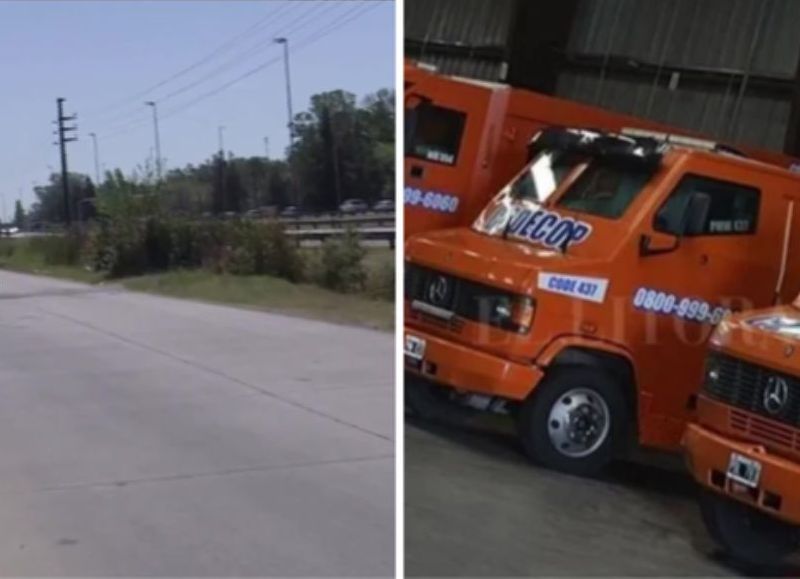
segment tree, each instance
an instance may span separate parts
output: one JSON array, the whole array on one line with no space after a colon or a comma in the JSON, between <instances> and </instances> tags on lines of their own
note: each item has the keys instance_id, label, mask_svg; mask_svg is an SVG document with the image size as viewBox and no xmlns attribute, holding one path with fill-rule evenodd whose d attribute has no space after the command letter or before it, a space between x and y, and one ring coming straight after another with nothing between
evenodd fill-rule
<instances>
[{"instance_id":1,"label":"tree","mask_svg":"<svg viewBox=\"0 0 800 579\"><path fill-rule=\"evenodd\" d=\"M313 95L309 110L296 116L295 124L298 137L290 152L292 163L296 170L305 205L309 209L334 209L343 198L355 197L373 201L393 192L394 174L394 116L393 93L388 90L383 90L367 97L360 108L353 94L339 90Z\"/></svg>"},{"instance_id":2,"label":"tree","mask_svg":"<svg viewBox=\"0 0 800 579\"><path fill-rule=\"evenodd\" d=\"M306 210L333 210L344 198L355 197L371 201L392 196L394 191L394 96L392 90L382 89L358 102L354 94L339 90L312 95L308 109L295 116L295 141L288 151L288 160L273 160L262 157L226 157L216 154L199 163L169 170L158 184L153 160L146 161L127 175L118 168L106 173L105 179L97 188L86 175L70 174L71 214L75 219L90 217L89 207L102 206L107 198L117 204L149 207L152 201L160 212L189 217L208 213L238 212L259 207L301 204ZM34 188L37 200L28 216L39 221L60 222L64 221L60 174L53 174L47 185ZM97 203L90 200L97 194Z\"/></svg>"},{"instance_id":3,"label":"tree","mask_svg":"<svg viewBox=\"0 0 800 579\"><path fill-rule=\"evenodd\" d=\"M52 173L48 184L34 187L34 193L37 198L30 211L33 220L53 223L65 222L62 180L60 173ZM78 208L84 200L95 198L95 188L90 178L86 175L75 173L69 173L68 178L69 182L70 202L69 206L70 216L74 219L81 215Z\"/></svg>"},{"instance_id":4,"label":"tree","mask_svg":"<svg viewBox=\"0 0 800 579\"><path fill-rule=\"evenodd\" d=\"M19 228L23 227L25 223L25 212L21 201L17 199L15 203L14 218L14 225Z\"/></svg>"}]
</instances>

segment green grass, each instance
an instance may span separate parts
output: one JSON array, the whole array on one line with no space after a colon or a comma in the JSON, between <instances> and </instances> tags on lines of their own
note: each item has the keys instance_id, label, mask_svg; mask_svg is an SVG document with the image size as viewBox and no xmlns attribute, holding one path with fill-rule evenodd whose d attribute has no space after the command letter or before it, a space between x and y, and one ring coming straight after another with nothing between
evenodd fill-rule
<instances>
[{"instance_id":1,"label":"green grass","mask_svg":"<svg viewBox=\"0 0 800 579\"><path fill-rule=\"evenodd\" d=\"M31 239L0 239L0 269L44 275L88 283L96 283L104 280L104 276L100 273L91 271L85 268L73 265L47 264L41 251L37 251Z\"/></svg>"},{"instance_id":2,"label":"green grass","mask_svg":"<svg viewBox=\"0 0 800 579\"><path fill-rule=\"evenodd\" d=\"M267 276L233 276L193 270L168 272L121 280L124 286L132 290L217 303L232 304L292 315L373 328L388 331L394 327L394 303L387 301L370 299L361 295L341 294L308 284L293 284L284 280Z\"/></svg>"},{"instance_id":3,"label":"green grass","mask_svg":"<svg viewBox=\"0 0 800 579\"><path fill-rule=\"evenodd\" d=\"M293 284L285 280L268 276L240 276L222 275L200 270L174 271L116 280L116 282L131 290L189 299L247 307L261 310L389 331L394 327L394 305L392 301L373 299L368 295L337 293L311 284ZM0 269L44 275L87 283L109 282L102 273L93 272L76 265L48 265L29 239L0 239ZM369 252L364 262L369 272L376 271L394 261L394 253L389 250L374 249Z\"/></svg>"}]
</instances>

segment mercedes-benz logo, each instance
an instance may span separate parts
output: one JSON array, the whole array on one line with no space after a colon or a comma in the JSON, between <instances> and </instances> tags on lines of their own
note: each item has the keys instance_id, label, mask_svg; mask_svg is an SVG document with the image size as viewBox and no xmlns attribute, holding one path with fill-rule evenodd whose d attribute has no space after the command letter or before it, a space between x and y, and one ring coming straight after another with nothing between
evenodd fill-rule
<instances>
[{"instance_id":1,"label":"mercedes-benz logo","mask_svg":"<svg viewBox=\"0 0 800 579\"><path fill-rule=\"evenodd\" d=\"M446 277L439 275L429 283L427 291L427 296L430 303L434 305L441 305L445 303L449 292L449 283Z\"/></svg>"},{"instance_id":2,"label":"mercedes-benz logo","mask_svg":"<svg viewBox=\"0 0 800 579\"><path fill-rule=\"evenodd\" d=\"M789 394L788 384L786 380L777 376L770 376L763 393L763 407L771 414L778 414L785 406L788 400Z\"/></svg>"}]
</instances>

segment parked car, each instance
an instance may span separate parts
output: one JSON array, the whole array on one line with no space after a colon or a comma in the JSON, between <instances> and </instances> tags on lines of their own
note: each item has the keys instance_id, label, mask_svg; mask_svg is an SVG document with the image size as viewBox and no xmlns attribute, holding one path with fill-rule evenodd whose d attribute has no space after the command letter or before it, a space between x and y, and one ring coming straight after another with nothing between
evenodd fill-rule
<instances>
[{"instance_id":1,"label":"parked car","mask_svg":"<svg viewBox=\"0 0 800 579\"><path fill-rule=\"evenodd\" d=\"M395 205L394 200L390 199L384 199L377 202L373 207L373 211L378 212L395 212Z\"/></svg>"},{"instance_id":2,"label":"parked car","mask_svg":"<svg viewBox=\"0 0 800 579\"><path fill-rule=\"evenodd\" d=\"M353 214L365 212L369 210L369 206L364 200L360 199L347 199L340 205L339 209L340 213L347 214Z\"/></svg>"},{"instance_id":3,"label":"parked car","mask_svg":"<svg viewBox=\"0 0 800 579\"><path fill-rule=\"evenodd\" d=\"M297 206L288 206L283 209L279 214L280 217L285 218L295 218L300 216L300 212Z\"/></svg>"}]
</instances>

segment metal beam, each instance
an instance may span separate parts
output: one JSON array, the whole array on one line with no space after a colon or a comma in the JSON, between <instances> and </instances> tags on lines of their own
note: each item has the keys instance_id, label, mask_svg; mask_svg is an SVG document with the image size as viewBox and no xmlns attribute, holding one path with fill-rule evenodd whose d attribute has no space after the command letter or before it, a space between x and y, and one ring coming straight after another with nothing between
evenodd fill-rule
<instances>
[{"instance_id":1,"label":"metal beam","mask_svg":"<svg viewBox=\"0 0 800 579\"><path fill-rule=\"evenodd\" d=\"M800 156L800 56L799 54L797 70L793 84L793 89L790 112L784 144L784 152L791 155Z\"/></svg>"}]
</instances>

